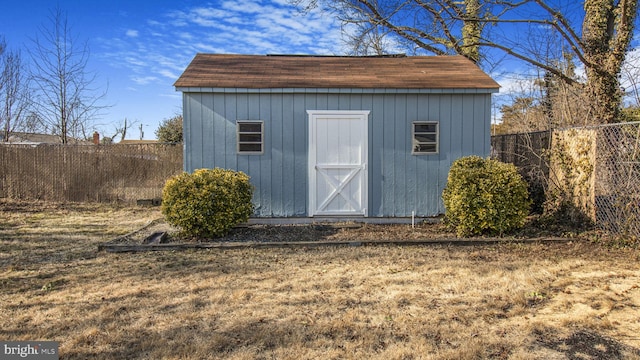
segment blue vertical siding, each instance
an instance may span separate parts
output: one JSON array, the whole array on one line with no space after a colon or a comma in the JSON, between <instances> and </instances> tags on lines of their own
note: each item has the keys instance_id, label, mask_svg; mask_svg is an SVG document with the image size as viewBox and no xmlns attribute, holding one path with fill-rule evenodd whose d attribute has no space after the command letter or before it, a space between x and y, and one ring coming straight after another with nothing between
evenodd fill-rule
<instances>
[{"instance_id":1,"label":"blue vertical siding","mask_svg":"<svg viewBox=\"0 0 640 360\"><path fill-rule=\"evenodd\" d=\"M188 172L189 166L193 163L191 160L191 154L190 154L193 150L191 142L193 141L191 136L192 130L191 121L183 121L183 170ZM188 94L183 94L182 102L183 114L183 119L192 119L190 101L192 97L186 95Z\"/></svg>"},{"instance_id":2,"label":"blue vertical siding","mask_svg":"<svg viewBox=\"0 0 640 360\"><path fill-rule=\"evenodd\" d=\"M190 138L187 144L192 145L192 149L189 151L191 163L200 164L198 168L206 167L202 160L203 150L202 124L204 119L203 112L202 100L203 94L195 94L190 99L188 106L191 109L190 114L190 122L192 129Z\"/></svg>"},{"instance_id":3,"label":"blue vertical siding","mask_svg":"<svg viewBox=\"0 0 640 360\"><path fill-rule=\"evenodd\" d=\"M439 148L439 155L437 163L432 164L432 167L435 168L438 174L436 187L444 189L446 185L446 180L451 162L460 156L459 145L452 146L460 141L454 138L454 133L458 133L455 126L462 126L454 120L454 114L457 110L456 106L462 106L453 101L457 95L445 94L439 98L437 117L444 119L451 119L445 122L440 122L439 129L441 139L447 139L447 141L441 141ZM439 212L444 213L444 205L440 196L435 199L432 197L431 201L437 201Z\"/></svg>"},{"instance_id":4,"label":"blue vertical siding","mask_svg":"<svg viewBox=\"0 0 640 360\"><path fill-rule=\"evenodd\" d=\"M423 180L425 177L424 170L426 167L424 163L426 159L424 156L405 156L407 164L406 173L406 185L407 207L405 210L406 214L421 208L426 208L426 203L422 200L424 197L413 196L424 188ZM405 127L405 133L408 138L406 151L410 153L412 150L412 146L411 133L412 135L411 122L414 120L420 119L418 111L418 104L419 100L417 95L413 94L409 94L405 96L404 112L404 122L401 126Z\"/></svg>"},{"instance_id":5,"label":"blue vertical siding","mask_svg":"<svg viewBox=\"0 0 640 360\"><path fill-rule=\"evenodd\" d=\"M411 152L411 135L407 133L408 123L407 125L406 108L407 104L405 95L395 95L391 101L394 111L394 116L386 121L395 122L394 151L394 162L396 166L394 177L396 181L394 194L395 204L394 210L395 214L402 214L397 216L404 216L404 214L411 213L412 204L407 187L407 176L410 172L408 165L409 160L415 156L407 156L406 154Z\"/></svg>"},{"instance_id":6,"label":"blue vertical siding","mask_svg":"<svg viewBox=\"0 0 640 360\"><path fill-rule=\"evenodd\" d=\"M185 155L185 170L190 172L200 168L222 167L244 171L249 175L255 188L254 197L256 216L273 217L306 216L308 200L308 121L307 110L369 110L368 169L369 173L368 200L370 217L409 217L414 210L417 216L434 216L444 212L441 197L451 163L459 157L474 154L485 156L489 155L489 137L491 93L460 92L407 92L386 90L338 89L333 90L301 89L259 90L235 89L205 89L201 90L183 90ZM264 122L264 155L238 155L236 149L236 120L259 120ZM438 121L440 133L439 153L431 155L412 155L411 128L413 121Z\"/></svg>"},{"instance_id":7,"label":"blue vertical siding","mask_svg":"<svg viewBox=\"0 0 640 360\"><path fill-rule=\"evenodd\" d=\"M236 96L230 94L227 96L223 96L225 106L224 109L225 112L221 114L220 120L222 123L217 124L225 128L224 137L220 139L224 142L223 152L225 161L220 165L224 164L224 168L231 169L240 170L240 163L237 158L241 157L236 154L236 127L235 120L242 119L242 117L238 117L236 108L237 100ZM190 171L198 167L196 164L189 167ZM194 149L197 149L197 145L194 143ZM217 164L213 167L222 167ZM212 96L211 94L207 94L207 96Z\"/></svg>"},{"instance_id":8,"label":"blue vertical siding","mask_svg":"<svg viewBox=\"0 0 640 360\"><path fill-rule=\"evenodd\" d=\"M369 160L369 180L370 184L369 199L369 203L370 209L369 216L377 216L384 213L383 204L388 203L389 194L385 190L388 180L384 176L385 169L383 155L385 151L384 142L384 128L383 124L384 108L382 99L382 95L369 95L371 108L369 118L370 147Z\"/></svg>"},{"instance_id":9,"label":"blue vertical siding","mask_svg":"<svg viewBox=\"0 0 640 360\"><path fill-rule=\"evenodd\" d=\"M392 99L393 95L379 95L377 101L381 104L382 108L380 113L382 114L382 119L377 119L372 126L383 130L381 155L382 159L382 172L381 172L383 188L382 198L383 202L383 213L392 216L398 216L395 210L396 196L396 185L398 180L396 176L395 151L395 131L396 123L395 125L394 112L395 110ZM374 197L380 194L373 194ZM378 174L372 174L375 176Z\"/></svg>"},{"instance_id":10,"label":"blue vertical siding","mask_svg":"<svg viewBox=\"0 0 640 360\"><path fill-rule=\"evenodd\" d=\"M291 135L296 133L296 127L304 124L296 122L292 116L284 116L284 114L291 114L293 106L292 99L286 100L283 96L272 98L273 103L272 110L272 118L281 118L281 134L280 138L282 157L282 166L280 170L280 182L281 205L280 212L294 214L296 213L295 190L295 146L294 140L288 139ZM303 212L297 215L303 215ZM293 188L293 193L290 192Z\"/></svg>"},{"instance_id":11,"label":"blue vertical siding","mask_svg":"<svg viewBox=\"0 0 640 360\"><path fill-rule=\"evenodd\" d=\"M202 102L201 112L202 128L201 136L202 148L202 163L204 168L209 168L214 167L215 162L214 151L214 145L209 143L210 139L214 139L215 129L215 123L213 117L209 116L212 112L214 108L213 97L207 96L203 96L201 100Z\"/></svg>"},{"instance_id":12,"label":"blue vertical siding","mask_svg":"<svg viewBox=\"0 0 640 360\"><path fill-rule=\"evenodd\" d=\"M210 168L217 167L228 168L227 162L226 151L227 122L225 120L226 108L225 99L222 97L209 96L213 101L213 106L211 110L213 133L210 138L211 143L210 148L213 153L213 163L208 166Z\"/></svg>"}]
</instances>

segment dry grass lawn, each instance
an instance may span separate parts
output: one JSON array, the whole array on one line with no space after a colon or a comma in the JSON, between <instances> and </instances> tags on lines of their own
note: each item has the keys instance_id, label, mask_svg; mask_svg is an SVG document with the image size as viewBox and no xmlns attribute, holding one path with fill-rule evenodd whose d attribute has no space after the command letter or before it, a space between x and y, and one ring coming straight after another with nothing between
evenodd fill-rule
<instances>
[{"instance_id":1,"label":"dry grass lawn","mask_svg":"<svg viewBox=\"0 0 640 360\"><path fill-rule=\"evenodd\" d=\"M640 359L640 255L639 251L607 249L579 239L569 244L468 246L462 247L422 246L330 247L320 248L217 250L115 254L96 252L98 244L131 231L160 216L158 209L84 205L62 206L0 202L0 340L59 340L62 359L475 359Z\"/></svg>"}]
</instances>

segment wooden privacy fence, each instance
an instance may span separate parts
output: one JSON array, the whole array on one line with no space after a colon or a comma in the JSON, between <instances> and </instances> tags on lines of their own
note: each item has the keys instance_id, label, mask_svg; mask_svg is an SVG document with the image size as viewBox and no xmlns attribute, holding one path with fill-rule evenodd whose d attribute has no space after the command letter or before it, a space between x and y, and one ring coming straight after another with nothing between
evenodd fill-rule
<instances>
[{"instance_id":1,"label":"wooden privacy fence","mask_svg":"<svg viewBox=\"0 0 640 360\"><path fill-rule=\"evenodd\" d=\"M547 199L562 198L567 199L600 228L618 234L640 237L640 122L614 124L574 128L526 134L502 135L492 137L492 149L493 157L501 161L514 163L528 179L540 183L544 189Z\"/></svg>"},{"instance_id":2,"label":"wooden privacy fence","mask_svg":"<svg viewBox=\"0 0 640 360\"><path fill-rule=\"evenodd\" d=\"M539 131L529 133L498 135L491 138L492 157L500 161L516 165L522 175L529 185L530 196L533 201L533 210L537 213L541 213L545 202L549 172L548 150L551 144L552 131Z\"/></svg>"},{"instance_id":3,"label":"wooden privacy fence","mask_svg":"<svg viewBox=\"0 0 640 360\"><path fill-rule=\"evenodd\" d=\"M181 145L163 144L121 145L73 145L42 144L38 145L0 145L0 198L70 202L134 202L141 199L152 199L161 198L162 187L168 178L182 171L183 152Z\"/></svg>"}]
</instances>

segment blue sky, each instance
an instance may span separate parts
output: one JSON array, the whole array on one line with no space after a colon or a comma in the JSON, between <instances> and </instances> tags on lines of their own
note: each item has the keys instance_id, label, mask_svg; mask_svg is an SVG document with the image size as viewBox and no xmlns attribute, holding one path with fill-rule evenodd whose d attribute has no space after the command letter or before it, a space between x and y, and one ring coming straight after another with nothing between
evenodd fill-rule
<instances>
[{"instance_id":1,"label":"blue sky","mask_svg":"<svg viewBox=\"0 0 640 360\"><path fill-rule=\"evenodd\" d=\"M140 124L145 139L155 139L155 131L162 120L181 113L181 94L175 91L173 84L196 53L281 54L314 54L333 55L346 53L342 40L339 22L329 15L316 12L302 14L286 0L216 0L207 2L191 0L113 0L105 1L77 0L5 0L0 11L0 37L4 37L10 50L20 50L24 58L28 60L27 48L34 46L32 40L38 33L39 26L50 27L49 15L57 4L66 13L72 34L82 41L89 41L90 59L87 70L98 75L94 84L108 91L103 103L110 106L96 122L96 127L103 136L113 136L116 124L121 124L124 118L137 123L128 133L127 139L140 139ZM513 61L504 61L491 73L502 86L499 96L493 96L496 104L531 84L532 68ZM500 117L495 104L494 116Z\"/></svg>"},{"instance_id":2,"label":"blue sky","mask_svg":"<svg viewBox=\"0 0 640 360\"><path fill-rule=\"evenodd\" d=\"M159 122L181 112L181 94L175 91L173 84L197 52L217 53L262 54L276 53L343 54L339 24L329 16L317 13L301 14L285 0L210 1L128 0L93 1L62 0L57 3L67 15L72 34L80 40L89 42L90 58L87 70L98 74L94 84L107 90L104 105L111 105L96 122L99 132L109 136L114 132L114 123L122 122L125 117L138 123L127 135L128 139L140 139L140 123L146 139L153 139ZM31 46L40 26L50 27L49 14L56 6L56 2L44 0L4 1L0 13L0 36L4 37L10 50L21 50L24 58L28 58L27 48Z\"/></svg>"}]
</instances>

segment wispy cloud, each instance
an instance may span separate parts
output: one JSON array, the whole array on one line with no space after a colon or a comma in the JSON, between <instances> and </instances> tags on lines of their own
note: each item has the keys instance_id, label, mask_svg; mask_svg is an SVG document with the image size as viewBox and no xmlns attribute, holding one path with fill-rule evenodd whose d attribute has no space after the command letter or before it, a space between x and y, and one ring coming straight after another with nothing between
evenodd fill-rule
<instances>
[{"instance_id":1,"label":"wispy cloud","mask_svg":"<svg viewBox=\"0 0 640 360\"><path fill-rule=\"evenodd\" d=\"M158 80L158 78L154 76L151 76L141 77L134 76L130 78L137 84L140 85L145 85L154 82Z\"/></svg>"},{"instance_id":2,"label":"wispy cloud","mask_svg":"<svg viewBox=\"0 0 640 360\"><path fill-rule=\"evenodd\" d=\"M143 60L137 57L137 54L135 55L123 57L127 64L128 64L133 67L143 67L147 66L147 63Z\"/></svg>"},{"instance_id":3,"label":"wispy cloud","mask_svg":"<svg viewBox=\"0 0 640 360\"><path fill-rule=\"evenodd\" d=\"M125 35L128 37L135 38L139 36L139 31L130 29L126 31Z\"/></svg>"},{"instance_id":4,"label":"wispy cloud","mask_svg":"<svg viewBox=\"0 0 640 360\"><path fill-rule=\"evenodd\" d=\"M161 97L162 97L174 99L181 99L181 94L177 92L173 92L175 93L162 93L158 95Z\"/></svg>"},{"instance_id":5,"label":"wispy cloud","mask_svg":"<svg viewBox=\"0 0 640 360\"><path fill-rule=\"evenodd\" d=\"M133 84L140 86L163 82L170 87L197 52L218 53L263 54L272 53L340 54L345 52L341 41L339 24L331 17L312 11L303 15L285 0L254 0L246 2L228 1L217 2L213 5L189 7L166 11L162 17L146 19L139 30L129 29L125 31L126 37L103 42L105 47L109 47L106 57L117 67L129 68L130 73L129 77Z\"/></svg>"},{"instance_id":6,"label":"wispy cloud","mask_svg":"<svg viewBox=\"0 0 640 360\"><path fill-rule=\"evenodd\" d=\"M179 77L180 73L179 72L175 72L165 69L163 69L159 71L159 74L171 80L175 80L174 81Z\"/></svg>"},{"instance_id":7,"label":"wispy cloud","mask_svg":"<svg viewBox=\"0 0 640 360\"><path fill-rule=\"evenodd\" d=\"M295 7L283 2L261 2L257 1L251 2L223 1L216 7L199 7L168 13L167 16L172 19L172 24L176 24L185 29L195 38L208 39L214 48L226 48L227 52L247 52L259 54L275 50L280 53L308 53L313 49L317 49L319 44L325 43L320 48L332 47L330 53L336 53L342 50L340 41L334 41L339 38L340 28L334 19L312 11L303 16Z\"/></svg>"}]
</instances>

